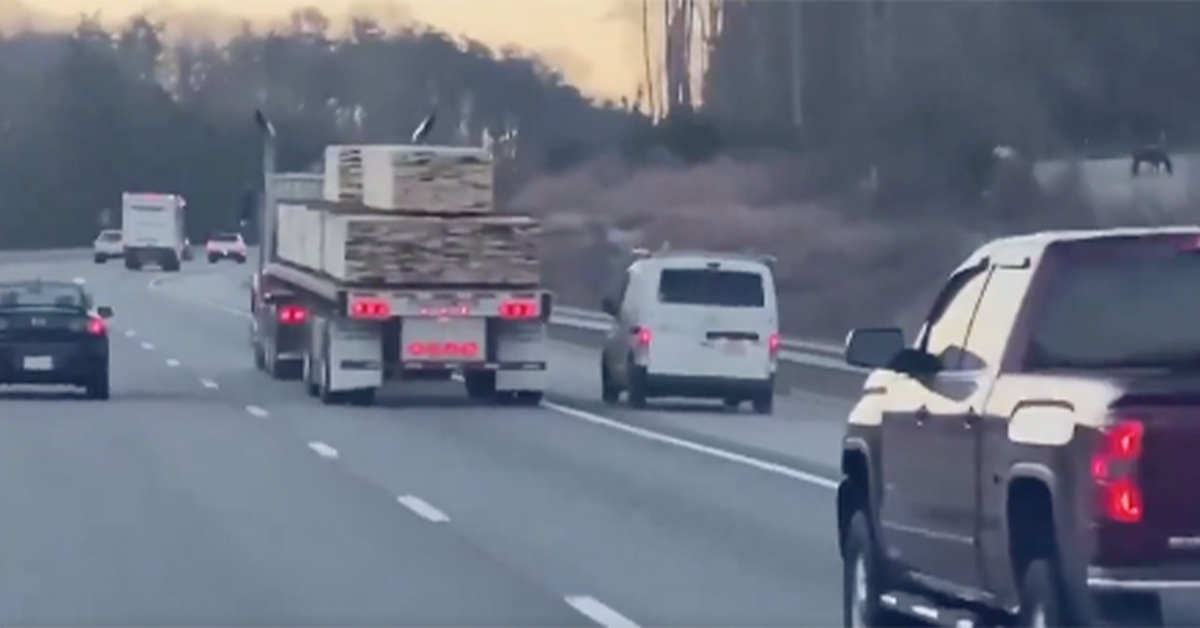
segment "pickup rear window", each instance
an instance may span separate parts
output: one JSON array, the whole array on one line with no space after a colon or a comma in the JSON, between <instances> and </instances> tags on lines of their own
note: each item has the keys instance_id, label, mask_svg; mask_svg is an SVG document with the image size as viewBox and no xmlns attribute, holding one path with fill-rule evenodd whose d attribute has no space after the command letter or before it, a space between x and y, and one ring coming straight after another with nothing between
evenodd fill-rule
<instances>
[{"instance_id":1,"label":"pickup rear window","mask_svg":"<svg viewBox=\"0 0 1200 628\"><path fill-rule=\"evenodd\" d=\"M1192 253L1146 258L1131 258L1075 260L1056 270L1049 279L1033 328L1026 364L1029 369L1177 368L1200 369L1200 255Z\"/></svg>"},{"instance_id":2,"label":"pickup rear window","mask_svg":"<svg viewBox=\"0 0 1200 628\"><path fill-rule=\"evenodd\" d=\"M664 304L695 305L726 307L763 307L765 303L764 282L762 274L750 272L703 269L664 269L661 273L659 288L659 301Z\"/></svg>"}]
</instances>

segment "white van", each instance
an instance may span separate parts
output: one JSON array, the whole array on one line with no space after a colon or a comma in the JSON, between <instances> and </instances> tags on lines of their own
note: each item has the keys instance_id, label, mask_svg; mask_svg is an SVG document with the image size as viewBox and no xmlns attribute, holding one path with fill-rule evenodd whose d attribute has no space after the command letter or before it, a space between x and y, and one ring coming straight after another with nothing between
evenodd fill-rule
<instances>
[{"instance_id":1,"label":"white van","mask_svg":"<svg viewBox=\"0 0 1200 628\"><path fill-rule=\"evenodd\" d=\"M754 256L680 251L656 253L637 260L629 268L616 295L604 298L603 309L617 320L605 343L601 363L602 392L605 403L616 403L624 390L632 407L644 407L649 397L717 398L732 407L749 400L757 413L768 414L773 411L773 390L779 345L777 300L771 261Z\"/></svg>"}]
</instances>

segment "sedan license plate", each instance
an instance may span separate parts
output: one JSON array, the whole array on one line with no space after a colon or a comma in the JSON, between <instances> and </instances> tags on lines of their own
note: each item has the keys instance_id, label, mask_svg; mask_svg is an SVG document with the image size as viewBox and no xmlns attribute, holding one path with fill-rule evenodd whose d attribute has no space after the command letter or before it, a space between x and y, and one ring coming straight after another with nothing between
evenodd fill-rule
<instances>
[{"instance_id":1,"label":"sedan license plate","mask_svg":"<svg viewBox=\"0 0 1200 628\"><path fill-rule=\"evenodd\" d=\"M23 359L23 369L29 371L48 371L53 369L53 361L51 356L28 356Z\"/></svg>"}]
</instances>

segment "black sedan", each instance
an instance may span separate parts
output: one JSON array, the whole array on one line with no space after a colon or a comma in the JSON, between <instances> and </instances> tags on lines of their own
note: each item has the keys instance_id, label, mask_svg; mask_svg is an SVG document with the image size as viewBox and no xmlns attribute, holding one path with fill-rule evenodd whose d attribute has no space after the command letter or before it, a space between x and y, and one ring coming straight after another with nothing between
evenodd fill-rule
<instances>
[{"instance_id":1,"label":"black sedan","mask_svg":"<svg viewBox=\"0 0 1200 628\"><path fill-rule=\"evenodd\" d=\"M93 307L91 296L82 285L68 282L37 280L0 282L0 385L73 385L85 388L88 397L95 399L109 399L109 342L105 320L113 315L110 307Z\"/></svg>"}]
</instances>

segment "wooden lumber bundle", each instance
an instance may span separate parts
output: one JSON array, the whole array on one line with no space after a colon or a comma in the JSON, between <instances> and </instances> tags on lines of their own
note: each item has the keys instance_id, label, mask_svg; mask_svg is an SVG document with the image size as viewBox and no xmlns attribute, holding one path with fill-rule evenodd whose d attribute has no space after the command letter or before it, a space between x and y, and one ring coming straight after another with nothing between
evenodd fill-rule
<instances>
[{"instance_id":1,"label":"wooden lumber bundle","mask_svg":"<svg viewBox=\"0 0 1200 628\"><path fill-rule=\"evenodd\" d=\"M367 212L349 213L282 204L280 208L278 254L284 261L320 272L348 284L379 286L412 284L433 285L536 285L540 279L540 224L531 217L495 215L475 216L429 216Z\"/></svg>"},{"instance_id":2,"label":"wooden lumber bundle","mask_svg":"<svg viewBox=\"0 0 1200 628\"><path fill-rule=\"evenodd\" d=\"M331 146L326 149L324 197L328 202L354 205L382 212L404 212L428 214L467 215L491 213L494 202L494 165L490 151L484 148L413 145L388 146Z\"/></svg>"},{"instance_id":3,"label":"wooden lumber bundle","mask_svg":"<svg viewBox=\"0 0 1200 628\"><path fill-rule=\"evenodd\" d=\"M435 284L535 285L540 281L539 223L532 218L515 216L475 216L441 217L396 215L375 216L326 214L326 257L325 272L345 282L364 285Z\"/></svg>"}]
</instances>

